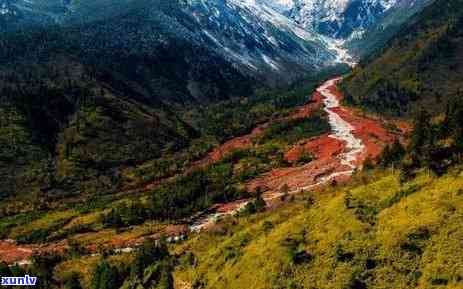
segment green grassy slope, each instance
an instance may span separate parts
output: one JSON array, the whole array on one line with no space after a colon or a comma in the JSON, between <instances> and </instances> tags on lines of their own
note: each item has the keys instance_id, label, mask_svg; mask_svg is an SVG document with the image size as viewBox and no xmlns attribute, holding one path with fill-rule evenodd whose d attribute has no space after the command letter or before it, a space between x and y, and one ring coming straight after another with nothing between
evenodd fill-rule
<instances>
[{"instance_id":1,"label":"green grassy slope","mask_svg":"<svg viewBox=\"0 0 463 289\"><path fill-rule=\"evenodd\" d=\"M426 8L413 19L383 48L379 50L355 69L351 76L347 78L343 85L350 101L364 106L375 111L397 115L407 114L414 111L418 107L424 106L430 108L435 112L442 112L445 107L447 100L461 97L459 90L462 80L462 61L461 54L463 50L462 28L463 18L463 1L459 0L452 1L437 1Z\"/></svg>"},{"instance_id":2,"label":"green grassy slope","mask_svg":"<svg viewBox=\"0 0 463 289\"><path fill-rule=\"evenodd\" d=\"M423 171L413 180L401 185L396 174L381 172L343 188L333 188L314 194L306 195L278 210L234 221L230 220L213 231L196 236L176 249L178 254L187 256L175 272L177 283L188 282L195 288L408 288L461 288L463 273L462 237L463 231L460 225L463 219L463 175L460 167L440 178L432 177Z\"/></svg>"},{"instance_id":3,"label":"green grassy slope","mask_svg":"<svg viewBox=\"0 0 463 289\"><path fill-rule=\"evenodd\" d=\"M397 171L385 170L369 171L357 174L351 183L343 186L332 186L320 191L304 193L275 209L267 212L224 219L211 230L192 235L185 241L169 245L171 267L164 269L174 274L169 284L154 288L218 288L230 289L253 288L350 288L354 289L375 288L463 288L463 230L461 226L463 219L463 168L460 164L438 178L426 170L420 170L414 179L402 181ZM88 255L80 246L95 242L114 239L123 240L150 234L164 228L164 223L148 223L119 231L92 225L98 232L80 227L81 232L73 238L75 246L66 254L52 263L35 262L28 272L35 274L43 269L36 264L46 264L47 277L42 280L51 282L49 288L66 288L70 275L75 274L82 288L108 288L101 285L94 287L97 266L103 258L112 265L119 276L108 279L118 285L110 288L139 288L128 286L134 276L132 272L138 266L133 260L134 254L109 252L103 255ZM15 228L11 234L19 235L48 226L58 226L52 236L62 233L79 224L93 224L98 217L93 214L79 216L77 209L51 213L36 220ZM149 259L149 264L162 265L163 260ZM148 268L145 263L141 268Z\"/></svg>"},{"instance_id":4,"label":"green grassy slope","mask_svg":"<svg viewBox=\"0 0 463 289\"><path fill-rule=\"evenodd\" d=\"M378 49L384 46L401 28L405 23L406 25L412 16L419 12L425 7L435 0L424 0L416 1L404 0L402 4L398 5L397 7L393 7L374 24L365 31L360 39L356 38L352 39L347 42L347 45L353 54L361 58L366 57ZM415 2L412 7L407 6L409 2Z\"/></svg>"}]
</instances>

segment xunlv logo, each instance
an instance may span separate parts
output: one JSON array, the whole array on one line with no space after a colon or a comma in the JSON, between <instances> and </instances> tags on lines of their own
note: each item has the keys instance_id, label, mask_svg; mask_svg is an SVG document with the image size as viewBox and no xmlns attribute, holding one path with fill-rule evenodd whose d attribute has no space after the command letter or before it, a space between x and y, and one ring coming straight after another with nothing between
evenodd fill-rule
<instances>
[{"instance_id":1,"label":"xunlv logo","mask_svg":"<svg viewBox=\"0 0 463 289\"><path fill-rule=\"evenodd\" d=\"M25 277L1 277L1 285L4 286L35 286L37 281L37 277L31 277L28 275L23 276Z\"/></svg>"}]
</instances>

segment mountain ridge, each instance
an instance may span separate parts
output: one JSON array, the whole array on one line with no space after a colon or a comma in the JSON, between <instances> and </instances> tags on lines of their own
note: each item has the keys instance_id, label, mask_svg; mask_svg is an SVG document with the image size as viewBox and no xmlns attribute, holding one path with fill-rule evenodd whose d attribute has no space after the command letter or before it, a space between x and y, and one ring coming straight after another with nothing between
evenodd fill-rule
<instances>
[{"instance_id":1,"label":"mountain ridge","mask_svg":"<svg viewBox=\"0 0 463 289\"><path fill-rule=\"evenodd\" d=\"M348 49L352 46L344 43L351 40L362 39L366 29L376 24L386 12L399 5L415 6L415 1L401 0L269 0L216 0L212 1L194 0L181 0L175 1L155 0L140 2L131 0L105 1L101 0L95 2L83 1L3 0L0 3L3 12L0 16L0 28L9 29L26 24L30 18L30 26L43 25L80 25L94 21L109 20L122 16L127 8L157 11L158 15L153 17L162 17L171 15L162 22L173 24L168 29L172 33L215 51L244 73L258 77L272 83L281 78L291 81L330 65L339 63L340 59L338 54L339 48Z\"/></svg>"},{"instance_id":2,"label":"mountain ridge","mask_svg":"<svg viewBox=\"0 0 463 289\"><path fill-rule=\"evenodd\" d=\"M462 4L460 0L450 2L438 0L413 17L383 48L378 50L362 63L345 82L345 89L353 102L374 110L380 109L391 114L410 116L422 107L429 108L436 114L445 112L448 103L458 99L458 85L461 81L460 65L461 61L459 55L462 43L458 26L463 16Z\"/></svg>"}]
</instances>

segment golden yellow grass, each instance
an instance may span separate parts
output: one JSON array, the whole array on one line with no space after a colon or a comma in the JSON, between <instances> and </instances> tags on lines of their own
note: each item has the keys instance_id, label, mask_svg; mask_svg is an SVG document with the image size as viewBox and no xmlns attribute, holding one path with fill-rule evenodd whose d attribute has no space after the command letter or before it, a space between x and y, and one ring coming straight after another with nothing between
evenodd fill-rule
<instances>
[{"instance_id":1,"label":"golden yellow grass","mask_svg":"<svg viewBox=\"0 0 463 289\"><path fill-rule=\"evenodd\" d=\"M192 252L198 260L195 265L183 264L176 269L175 277L178 284L201 282L207 288L352 288L355 280L361 280L370 288L463 288L463 276L463 175L456 169L441 178L431 176L425 172L420 173L416 179L402 185L398 182L398 176L388 173L379 174L368 184L356 184L316 194L317 203L309 208L302 199L275 211L239 220L237 224L230 222L221 230L196 236L174 249L177 254ZM299 251L308 252L313 259L297 265L291 258L291 241ZM378 210L368 223L359 216L370 208ZM353 207L347 207L346 201L350 197ZM400 192L407 191L412 192L402 196ZM264 224L274 225L270 230ZM395 197L395 201L387 203Z\"/></svg>"}]
</instances>

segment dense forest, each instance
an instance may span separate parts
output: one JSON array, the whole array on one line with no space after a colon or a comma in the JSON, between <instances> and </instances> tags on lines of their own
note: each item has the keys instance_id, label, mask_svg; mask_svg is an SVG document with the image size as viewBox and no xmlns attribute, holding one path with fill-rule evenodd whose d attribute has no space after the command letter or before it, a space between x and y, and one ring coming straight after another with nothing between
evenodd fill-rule
<instances>
[{"instance_id":1,"label":"dense forest","mask_svg":"<svg viewBox=\"0 0 463 289\"><path fill-rule=\"evenodd\" d=\"M76 192L112 191L120 183L115 168L133 165L145 160L157 158L166 152L177 151L188 146L189 141L200 136L196 130L182 120L175 107L186 105L186 101L198 104L252 94L250 80L238 72L229 64L209 51L163 33L162 24L152 20L149 25L142 25L142 20L151 17L147 11L134 9L117 19L69 27L35 27L27 30L5 31L0 42L0 65L1 155L1 196L33 190L45 191L48 195ZM169 42L158 42L168 38ZM241 83L237 87L230 83Z\"/></svg>"},{"instance_id":2,"label":"dense forest","mask_svg":"<svg viewBox=\"0 0 463 289\"><path fill-rule=\"evenodd\" d=\"M119 193L181 174L192 164L203 157L213 148L231 138L248 133L258 124L279 119L266 130L262 139L256 140L257 147L245 152L238 158L231 156L223 162L169 182L153 192L149 202L133 205L134 211L118 205L112 212L106 212L99 223L108 228L124 228L137 223L142 219L162 220L183 218L189 214L206 208L217 201L230 200L250 195L240 187L243 182L275 167L291 165L283 162L283 153L287 146L299 140L325 132L328 128L324 115L317 115L306 120L282 121L293 108L310 101L307 91L312 91L323 80L346 71L345 66L334 67L288 87L274 89L260 88L239 97L225 96L226 100L213 99L183 103L179 99L162 100L140 91L134 75L107 68L105 64L88 62L77 55L66 55L57 47L50 46L41 53L27 57L17 57L1 65L1 118L0 151L1 196L13 201L0 207L0 215L5 218L0 230L2 236L8 236L14 227L51 213L55 210L74 206L83 212L103 210L125 196ZM15 239L22 243L33 243L56 239L78 232L95 230L85 226L50 234L62 225L61 221L46 228L13 234ZM16 40L2 42L8 47L28 46L27 42L41 34L36 31L21 36L15 35ZM58 30L46 37L61 39L63 31ZM247 81L241 83L236 89L249 89ZM177 212L165 211L171 204L176 204ZM79 47L68 48L70 52L79 51ZM301 162L308 162L312 158L307 155ZM104 56L108 62L113 56Z\"/></svg>"}]
</instances>

